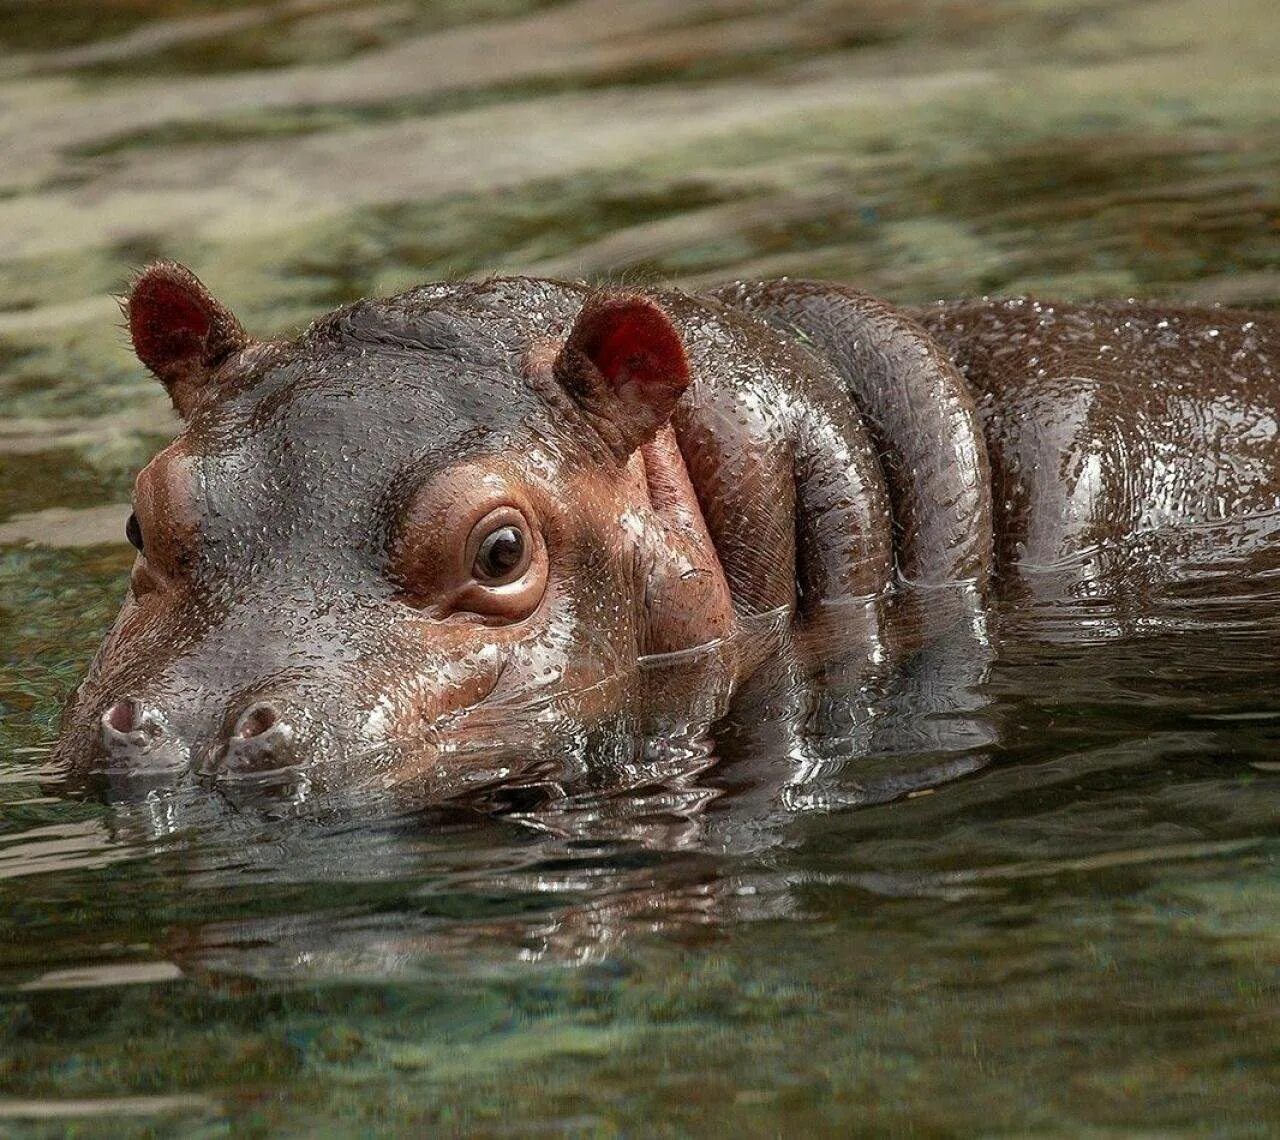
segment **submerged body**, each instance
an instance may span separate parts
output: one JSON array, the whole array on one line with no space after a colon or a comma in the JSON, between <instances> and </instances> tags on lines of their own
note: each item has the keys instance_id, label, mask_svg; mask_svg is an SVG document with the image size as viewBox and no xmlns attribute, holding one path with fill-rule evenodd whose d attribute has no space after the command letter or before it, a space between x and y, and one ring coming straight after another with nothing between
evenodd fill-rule
<instances>
[{"instance_id":1,"label":"submerged body","mask_svg":"<svg viewBox=\"0 0 1280 1140\"><path fill-rule=\"evenodd\" d=\"M643 683L642 661L696 659L679 677L684 690L730 693L772 658L812 667L835 624L844 655L879 663L921 650L930 588L953 587L977 615L995 598L1032 590L1122 592L1135 565L1146 583L1193 563L1280 541L1279 324L1271 315L1124 304L1055 307L1028 301L945 304L912 315L839 285L790 281L736 284L706 295L592 292L581 286L526 278L434 285L334 312L291 343L255 343L186 270L162 263L139 278L128 305L135 348L169 389L187 428L139 477L130 537L140 549L129 600L65 717L62 754L84 769L200 772L223 780L306 765L325 782L415 783L443 796L469 784L469 760L448 742L498 728L513 714L584 719L671 698Z\"/></svg>"}]
</instances>

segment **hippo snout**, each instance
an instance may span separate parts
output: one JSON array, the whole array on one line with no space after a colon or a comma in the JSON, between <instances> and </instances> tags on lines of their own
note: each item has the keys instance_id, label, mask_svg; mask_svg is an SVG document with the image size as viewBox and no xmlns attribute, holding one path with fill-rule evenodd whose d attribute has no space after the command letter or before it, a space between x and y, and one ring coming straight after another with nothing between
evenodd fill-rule
<instances>
[{"instance_id":1,"label":"hippo snout","mask_svg":"<svg viewBox=\"0 0 1280 1140\"><path fill-rule=\"evenodd\" d=\"M337 746L315 716L300 705L280 699L257 698L230 713L222 720L222 730L203 737L179 731L170 715L150 701L132 697L117 700L102 711L90 768L106 774L157 775L176 773L193 767L198 775L222 779L248 778L307 767L318 752L330 757Z\"/></svg>"}]
</instances>

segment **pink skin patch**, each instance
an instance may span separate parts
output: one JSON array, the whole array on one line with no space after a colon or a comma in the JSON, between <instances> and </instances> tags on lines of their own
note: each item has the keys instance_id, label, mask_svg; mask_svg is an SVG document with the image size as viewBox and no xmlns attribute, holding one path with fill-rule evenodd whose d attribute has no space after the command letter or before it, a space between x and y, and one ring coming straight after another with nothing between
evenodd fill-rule
<instances>
[{"instance_id":1,"label":"pink skin patch","mask_svg":"<svg viewBox=\"0 0 1280 1140\"><path fill-rule=\"evenodd\" d=\"M129 309L130 333L139 358L150 366L171 366L177 362L197 360L203 355L206 342L212 328L211 316L198 297L193 296L183 284L162 277L154 276L140 280L130 300Z\"/></svg>"},{"instance_id":2,"label":"pink skin patch","mask_svg":"<svg viewBox=\"0 0 1280 1140\"><path fill-rule=\"evenodd\" d=\"M585 329L581 347L610 385L625 399L647 400L646 389L668 389L673 395L683 391L688 382L688 367L683 346L666 316L651 303L643 300L620 299L616 304L606 304L593 315L589 327Z\"/></svg>"},{"instance_id":3,"label":"pink skin patch","mask_svg":"<svg viewBox=\"0 0 1280 1140\"><path fill-rule=\"evenodd\" d=\"M607 445L622 460L649 439L670 416L679 397L691 381L689 367L681 338L664 311L655 302L637 295L603 293L587 300L554 364L555 378L593 421Z\"/></svg>"},{"instance_id":4,"label":"pink skin patch","mask_svg":"<svg viewBox=\"0 0 1280 1140\"><path fill-rule=\"evenodd\" d=\"M175 263L161 262L150 267L136 280L127 303L130 333L138 358L163 382L180 414L187 418L201 397L201 393L220 361L250 342L235 317L218 302L190 271Z\"/></svg>"},{"instance_id":5,"label":"pink skin patch","mask_svg":"<svg viewBox=\"0 0 1280 1140\"><path fill-rule=\"evenodd\" d=\"M106 715L107 722L118 732L127 734L133 730L135 722L135 718L133 702L129 700L123 700L118 702L109 709Z\"/></svg>"}]
</instances>

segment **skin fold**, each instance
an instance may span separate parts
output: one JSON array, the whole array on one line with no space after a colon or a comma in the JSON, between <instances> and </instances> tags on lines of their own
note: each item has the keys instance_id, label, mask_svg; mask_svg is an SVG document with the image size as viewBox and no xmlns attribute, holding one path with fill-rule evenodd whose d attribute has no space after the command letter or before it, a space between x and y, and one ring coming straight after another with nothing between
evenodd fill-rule
<instances>
[{"instance_id":1,"label":"skin fold","mask_svg":"<svg viewBox=\"0 0 1280 1140\"><path fill-rule=\"evenodd\" d=\"M516 740L547 727L701 702L705 714L786 674L880 677L894 664L890 701L981 671L991 605L1028 594L1107 594L1276 543L1280 496L1278 323L1266 314L1131 304L1049 305L1027 300L954 303L908 313L840 284L788 281L735 283L706 295L601 290L523 277L435 285L337 310L291 341L257 342L186 268L159 262L137 279L126 306L136 353L169 390L185 429L138 477L129 537L140 550L123 610L65 713L59 755L74 770L104 774L194 774L225 783L305 769L322 787L407 787L437 798L509 771L479 764L467 743Z\"/></svg>"}]
</instances>

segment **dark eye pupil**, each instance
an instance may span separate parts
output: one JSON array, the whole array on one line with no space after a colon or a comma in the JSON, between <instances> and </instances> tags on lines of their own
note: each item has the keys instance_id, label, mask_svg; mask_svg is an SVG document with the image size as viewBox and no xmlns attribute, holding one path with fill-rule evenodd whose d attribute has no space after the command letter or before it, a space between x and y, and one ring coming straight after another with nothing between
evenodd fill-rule
<instances>
[{"instance_id":1,"label":"dark eye pupil","mask_svg":"<svg viewBox=\"0 0 1280 1140\"><path fill-rule=\"evenodd\" d=\"M143 551L144 545L142 531L135 512L131 513L127 521L125 529L126 538L139 552Z\"/></svg>"},{"instance_id":2,"label":"dark eye pupil","mask_svg":"<svg viewBox=\"0 0 1280 1140\"><path fill-rule=\"evenodd\" d=\"M501 579L509 575L521 565L524 553L524 536L515 526L504 526L494 531L483 540L477 553L476 570L478 576L487 579Z\"/></svg>"}]
</instances>

